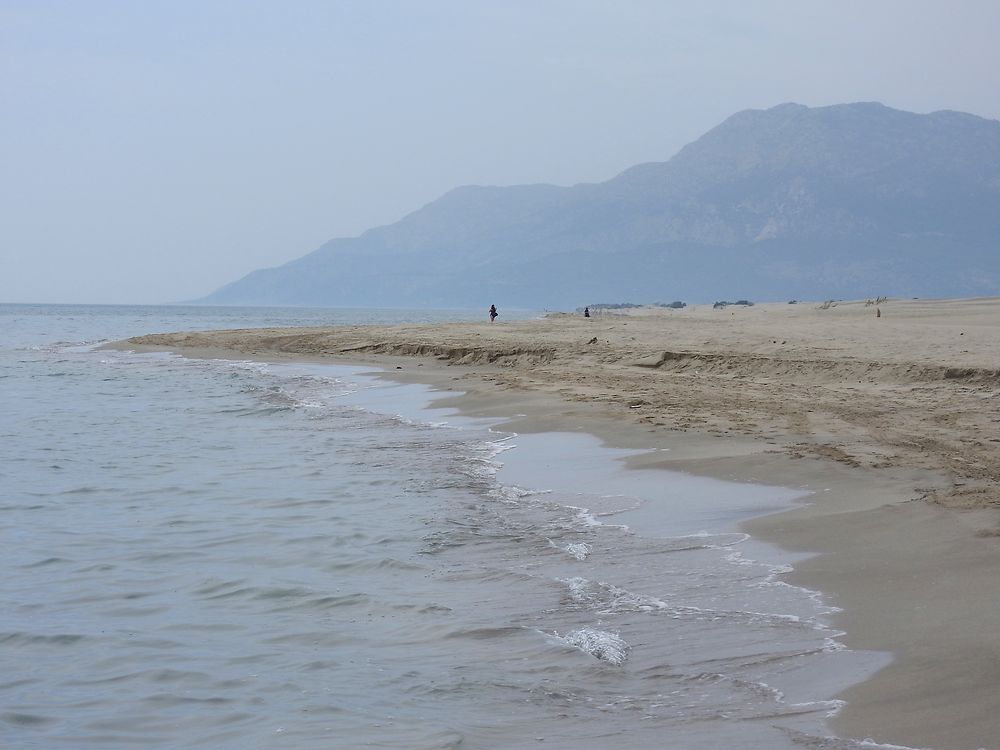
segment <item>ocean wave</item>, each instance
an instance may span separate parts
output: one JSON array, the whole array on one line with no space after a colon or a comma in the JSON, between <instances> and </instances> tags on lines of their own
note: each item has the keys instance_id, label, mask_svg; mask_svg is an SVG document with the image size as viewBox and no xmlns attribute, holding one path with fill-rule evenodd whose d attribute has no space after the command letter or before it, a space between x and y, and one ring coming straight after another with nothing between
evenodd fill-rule
<instances>
[{"instance_id":1,"label":"ocean wave","mask_svg":"<svg viewBox=\"0 0 1000 750\"><path fill-rule=\"evenodd\" d=\"M559 580L569 588L571 600L604 615L619 614L625 612L642 612L666 610L672 609L668 604L654 597L636 593L612 584L596 582L580 577Z\"/></svg>"},{"instance_id":2,"label":"ocean wave","mask_svg":"<svg viewBox=\"0 0 1000 750\"><path fill-rule=\"evenodd\" d=\"M88 635L71 633L49 634L42 634L19 631L15 632L0 633L0 644L17 646L22 645L66 646L75 644L88 638Z\"/></svg>"},{"instance_id":3,"label":"ocean wave","mask_svg":"<svg viewBox=\"0 0 1000 750\"><path fill-rule=\"evenodd\" d=\"M566 579L557 579L568 587L571 602L579 607L604 615L615 615L632 612L659 613L678 619L717 621L725 620L751 625L763 625L773 627L792 627L815 631L828 631L827 627L811 618L805 618L792 614L736 609L723 609L707 608L689 605L672 605L657 597L640 593L609 583L592 581L582 577L575 577ZM825 650L838 650L838 643L831 638L825 646Z\"/></svg>"},{"instance_id":4,"label":"ocean wave","mask_svg":"<svg viewBox=\"0 0 1000 750\"><path fill-rule=\"evenodd\" d=\"M585 652L598 659L620 667L628 657L630 646L619 634L590 628L580 628L561 635L557 632L553 633L554 638L565 644Z\"/></svg>"},{"instance_id":5,"label":"ocean wave","mask_svg":"<svg viewBox=\"0 0 1000 750\"><path fill-rule=\"evenodd\" d=\"M590 555L592 548L590 544L581 542L564 544L559 544L548 538L549 545L566 553L578 560L583 561Z\"/></svg>"},{"instance_id":6,"label":"ocean wave","mask_svg":"<svg viewBox=\"0 0 1000 750\"><path fill-rule=\"evenodd\" d=\"M808 750L929 750L925 748L921 749L900 745L879 743L869 738L859 740L830 737L819 737L786 728L785 732L793 743Z\"/></svg>"},{"instance_id":7,"label":"ocean wave","mask_svg":"<svg viewBox=\"0 0 1000 750\"><path fill-rule=\"evenodd\" d=\"M528 489L514 485L499 485L489 490L489 495L495 499L508 504L516 504L525 499L536 496L549 494L549 490L538 490Z\"/></svg>"}]
</instances>

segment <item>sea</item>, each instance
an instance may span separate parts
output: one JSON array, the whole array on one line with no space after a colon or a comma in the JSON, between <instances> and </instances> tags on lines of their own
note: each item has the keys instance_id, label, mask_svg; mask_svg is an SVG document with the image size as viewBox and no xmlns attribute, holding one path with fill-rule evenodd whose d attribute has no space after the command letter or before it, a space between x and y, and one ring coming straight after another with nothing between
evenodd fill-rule
<instances>
[{"instance_id":1,"label":"sea","mask_svg":"<svg viewBox=\"0 0 1000 750\"><path fill-rule=\"evenodd\" d=\"M421 385L393 383L361 365L202 359L100 348L107 342L164 331L482 319L484 311L448 311L40 305L0 306L0 748L174 748L327 750L337 748L763 749L893 747L834 737L827 720L843 707L836 694L887 664L889 656L845 649L824 594L781 582L798 558L740 532L740 520L809 500L806 489L731 483L663 471L625 469L625 452L578 433L515 434L502 421L471 418L434 404L440 395Z\"/></svg>"}]
</instances>

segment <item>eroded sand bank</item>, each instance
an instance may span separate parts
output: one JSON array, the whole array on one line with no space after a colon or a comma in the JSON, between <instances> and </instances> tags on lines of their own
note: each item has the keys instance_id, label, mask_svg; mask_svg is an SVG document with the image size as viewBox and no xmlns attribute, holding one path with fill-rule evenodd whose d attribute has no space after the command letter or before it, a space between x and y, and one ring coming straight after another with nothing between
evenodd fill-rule
<instances>
[{"instance_id":1,"label":"eroded sand bank","mask_svg":"<svg viewBox=\"0 0 1000 750\"><path fill-rule=\"evenodd\" d=\"M833 723L843 735L938 749L1000 747L1000 478L1000 299L944 301L892 300L882 303L774 304L718 309L702 305L681 310L643 309L618 314L556 315L535 322L249 330L155 335L131 339L124 347L182 350L193 355L347 360L381 365L395 378L417 380L465 394L438 404L459 407L468 414L520 415L514 430L586 430L619 447L670 447L670 451L636 457L636 465L656 465L725 478L811 488L810 505L747 523L752 534L793 549L823 553L796 565L793 582L822 590L844 611L838 618L850 647L894 652L897 660L871 680L846 692L848 706Z\"/></svg>"}]
</instances>

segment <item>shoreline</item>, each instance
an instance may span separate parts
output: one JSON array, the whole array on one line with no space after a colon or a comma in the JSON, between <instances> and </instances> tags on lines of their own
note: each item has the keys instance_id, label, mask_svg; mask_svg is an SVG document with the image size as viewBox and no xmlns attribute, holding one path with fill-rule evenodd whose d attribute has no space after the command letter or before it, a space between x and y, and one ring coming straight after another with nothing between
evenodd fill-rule
<instances>
[{"instance_id":1,"label":"shoreline","mask_svg":"<svg viewBox=\"0 0 1000 750\"><path fill-rule=\"evenodd\" d=\"M848 704L830 724L839 735L938 749L987 748L1000 736L999 700L993 695L1000 668L1000 600L995 570L1000 555L998 478L989 458L1000 449L998 380L1000 300L885 303L878 330L861 304L845 305L845 312L773 306L727 311L639 312L595 317L558 316L526 323L230 331L141 337L117 344L119 348L179 351L187 356L356 363L381 367L380 377L463 394L434 400L432 407L456 408L462 415L507 418L505 425L517 432L588 432L614 448L671 448L626 460L638 468L666 468L716 478L811 488L811 502L742 524L754 537L792 551L809 553L784 580L819 591L842 611L831 619L851 649L892 652L895 660L873 678L844 692Z\"/></svg>"}]
</instances>

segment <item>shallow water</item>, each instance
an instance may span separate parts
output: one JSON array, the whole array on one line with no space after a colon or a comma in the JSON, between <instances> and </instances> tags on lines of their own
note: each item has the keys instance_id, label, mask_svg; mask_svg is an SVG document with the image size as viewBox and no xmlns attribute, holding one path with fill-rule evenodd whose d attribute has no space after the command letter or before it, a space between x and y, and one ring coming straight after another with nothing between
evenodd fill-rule
<instances>
[{"instance_id":1,"label":"shallow water","mask_svg":"<svg viewBox=\"0 0 1000 750\"><path fill-rule=\"evenodd\" d=\"M838 708L834 693L885 662L885 656L852 652L839 645L820 594L780 583L780 555L734 529L738 519L783 506L798 492L621 469L620 454L583 435L511 435L495 424L425 407L432 395L422 387L385 384L348 367L189 360L164 354L93 351L93 342L159 330L414 319L410 312L222 310L0 306L3 462L0 466L0 598L0 745L23 748L139 747L188 748L571 748L853 748L861 744L829 739L824 719Z\"/></svg>"}]
</instances>

